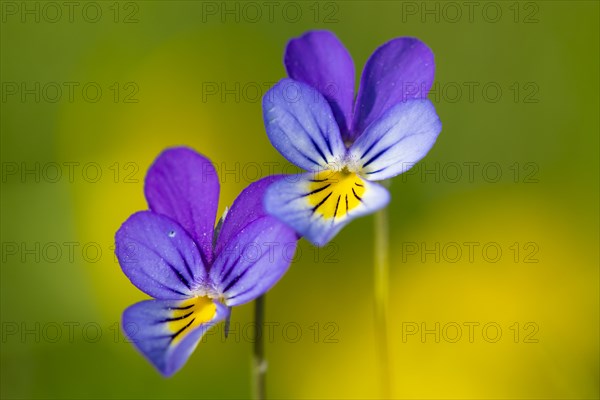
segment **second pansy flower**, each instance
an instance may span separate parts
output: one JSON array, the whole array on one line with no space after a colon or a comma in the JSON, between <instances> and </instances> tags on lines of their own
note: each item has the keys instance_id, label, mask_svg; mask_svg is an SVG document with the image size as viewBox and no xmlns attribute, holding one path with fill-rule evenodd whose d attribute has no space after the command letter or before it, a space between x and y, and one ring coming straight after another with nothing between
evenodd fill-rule
<instances>
[{"instance_id":1,"label":"second pansy flower","mask_svg":"<svg viewBox=\"0 0 600 400\"><path fill-rule=\"evenodd\" d=\"M148 172L145 183L145 193L150 209L133 214L120 228L116 234L116 253L122 270L134 285L155 299L140 302L126 309L123 315L123 326L128 336L145 357L165 376L170 376L183 366L207 330L230 315L230 307L246 303L263 294L279 280L288 268L295 250L297 237L295 232L264 211L262 203L265 189L280 178L274 176L265 178L248 186L235 201L215 234L214 227L219 195L219 181L215 170L209 160L188 148L174 148L165 151L158 157Z\"/></svg>"},{"instance_id":2,"label":"second pansy flower","mask_svg":"<svg viewBox=\"0 0 600 400\"><path fill-rule=\"evenodd\" d=\"M441 123L432 104L426 97L433 82L434 72L433 54L425 44L414 38L393 39L377 49L368 61L364 69L355 105L354 102L354 67L351 56L335 36L328 31L313 31L291 41L286 49L285 62L290 79L282 80L266 93L263 100L263 111L267 135L276 149L292 163L309 172L293 179L289 178L272 184L265 196L266 210L290 226L314 244L323 246L345 225L353 219L386 206L389 201L389 193L385 188L373 182L390 178L406 171L427 154L441 130Z\"/></svg>"}]
</instances>

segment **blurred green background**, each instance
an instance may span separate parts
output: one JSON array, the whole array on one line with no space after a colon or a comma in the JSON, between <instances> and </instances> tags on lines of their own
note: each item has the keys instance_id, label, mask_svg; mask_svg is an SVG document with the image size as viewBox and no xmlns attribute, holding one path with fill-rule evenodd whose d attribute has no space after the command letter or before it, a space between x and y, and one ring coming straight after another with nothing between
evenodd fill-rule
<instances>
[{"instance_id":1,"label":"blurred green background","mask_svg":"<svg viewBox=\"0 0 600 400\"><path fill-rule=\"evenodd\" d=\"M431 94L444 128L432 152L410 172L392 180L390 336L395 398L598 398L599 394L599 153L599 3L595 1L464 2L205 2L184 1L2 2L1 38L2 265L1 270L1 398L245 398L251 394L252 304L234 309L231 338L223 340L222 325L202 343L181 372L165 380L124 339L118 325L123 308L146 297L124 277L113 255L113 234L131 213L146 208L142 181L149 164L166 147L185 143L211 158L222 174L221 212L249 182L272 172L293 172L285 161L271 146L264 132L260 96L285 73L282 62L285 42L311 28L335 31L354 57L358 77L367 58L376 47L395 36L417 36L436 53L436 83ZM318 251L303 241L291 270L267 296L267 317L274 329L266 349L269 362L268 393L271 398L377 398L380 373L374 345L372 288L373 216L354 221L327 247Z\"/></svg>"}]
</instances>

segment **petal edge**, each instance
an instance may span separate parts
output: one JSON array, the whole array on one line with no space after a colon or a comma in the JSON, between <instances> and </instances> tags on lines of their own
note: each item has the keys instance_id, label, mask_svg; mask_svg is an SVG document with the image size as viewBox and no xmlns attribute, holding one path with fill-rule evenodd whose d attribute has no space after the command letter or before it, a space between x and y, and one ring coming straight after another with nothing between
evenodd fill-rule
<instances>
[{"instance_id":1,"label":"petal edge","mask_svg":"<svg viewBox=\"0 0 600 400\"><path fill-rule=\"evenodd\" d=\"M136 303L125 310L122 319L122 326L127 337L149 362L165 377L171 376L183 367L195 349L203 335L213 326L226 318L229 314L228 308L219 303L209 300L202 306L211 308L215 310L208 310L212 317L200 323L193 314L187 315L190 308L188 304L196 299L190 299L186 301L158 300L149 300ZM179 323L174 329L168 324ZM196 310L196 314L202 310Z\"/></svg>"},{"instance_id":2,"label":"petal edge","mask_svg":"<svg viewBox=\"0 0 600 400\"><path fill-rule=\"evenodd\" d=\"M355 71L352 57L342 43L331 31L310 31L289 41L285 51L284 63L289 77L293 79L310 85L318 90L325 96L331 107L341 131L342 135L346 135L350 127L354 100Z\"/></svg>"},{"instance_id":3,"label":"petal edge","mask_svg":"<svg viewBox=\"0 0 600 400\"><path fill-rule=\"evenodd\" d=\"M206 262L210 263L213 257L212 250L212 238L218 204L220 186L217 174L210 160L190 148L184 147L177 147L165 150L157 158L148 171L145 182L145 193L150 209L155 212L169 217L180 224L197 243Z\"/></svg>"},{"instance_id":4,"label":"petal edge","mask_svg":"<svg viewBox=\"0 0 600 400\"><path fill-rule=\"evenodd\" d=\"M393 106L408 99L425 99L434 81L435 66L433 53L427 45L418 39L409 37L403 37L391 40L376 49L365 65L362 75L354 112L352 127L353 139L359 137L368 126L379 118L389 109Z\"/></svg>"}]
</instances>

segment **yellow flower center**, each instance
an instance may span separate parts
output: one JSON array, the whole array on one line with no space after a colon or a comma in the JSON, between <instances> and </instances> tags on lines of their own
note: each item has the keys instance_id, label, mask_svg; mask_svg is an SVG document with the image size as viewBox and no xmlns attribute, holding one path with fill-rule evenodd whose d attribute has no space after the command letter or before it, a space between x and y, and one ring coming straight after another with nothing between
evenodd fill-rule
<instances>
[{"instance_id":1,"label":"yellow flower center","mask_svg":"<svg viewBox=\"0 0 600 400\"><path fill-rule=\"evenodd\" d=\"M344 217L349 211L355 208L362 202L362 198L365 191L364 181L356 174L345 169L341 171L326 170L314 174L310 181L309 192L306 196L310 204L313 208L313 213L317 213L327 219Z\"/></svg>"},{"instance_id":2,"label":"yellow flower center","mask_svg":"<svg viewBox=\"0 0 600 400\"><path fill-rule=\"evenodd\" d=\"M196 327L213 319L216 313L216 305L209 297L196 297L182 301L177 307L172 308L172 316L168 321L168 329L173 333L172 340L172 344L175 344L184 337L187 332L189 332Z\"/></svg>"}]
</instances>

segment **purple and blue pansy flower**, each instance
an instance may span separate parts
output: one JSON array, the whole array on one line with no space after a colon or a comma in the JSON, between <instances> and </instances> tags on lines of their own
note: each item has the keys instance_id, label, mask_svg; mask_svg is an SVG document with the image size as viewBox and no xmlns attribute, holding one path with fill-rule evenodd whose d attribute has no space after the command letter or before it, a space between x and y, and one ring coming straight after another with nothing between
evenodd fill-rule
<instances>
[{"instance_id":1,"label":"purple and blue pansy flower","mask_svg":"<svg viewBox=\"0 0 600 400\"><path fill-rule=\"evenodd\" d=\"M170 376L183 366L207 330L230 315L230 307L246 303L262 295L278 281L288 268L296 246L297 236L293 230L266 213L263 207L263 198L266 188L281 178L275 176L262 179L248 186L235 201L215 232L214 228L219 198L219 182L215 169L209 160L189 148L166 149L155 161L147 173L145 184L145 194L150 210L133 214L120 228L116 234L116 253L123 271L135 286L155 299L140 302L126 309L123 315L123 326L128 336L145 357L165 376Z\"/></svg>"},{"instance_id":2,"label":"purple and blue pansy flower","mask_svg":"<svg viewBox=\"0 0 600 400\"><path fill-rule=\"evenodd\" d=\"M442 128L433 104L426 97L433 83L435 66L433 53L424 43L414 38L396 38L379 47L370 57L364 68L356 100L354 98L355 74L353 61L347 50L334 34L326 31L311 31L287 44L284 62L290 79L283 79L267 92L263 99L263 113L267 134L272 144L287 160L308 172L295 177L277 181L270 186L265 196L265 207L267 211L289 225L315 245L324 245L351 220L386 206L389 201L389 192L382 186L373 182L387 179L405 172L426 155L434 144Z\"/></svg>"}]
</instances>

